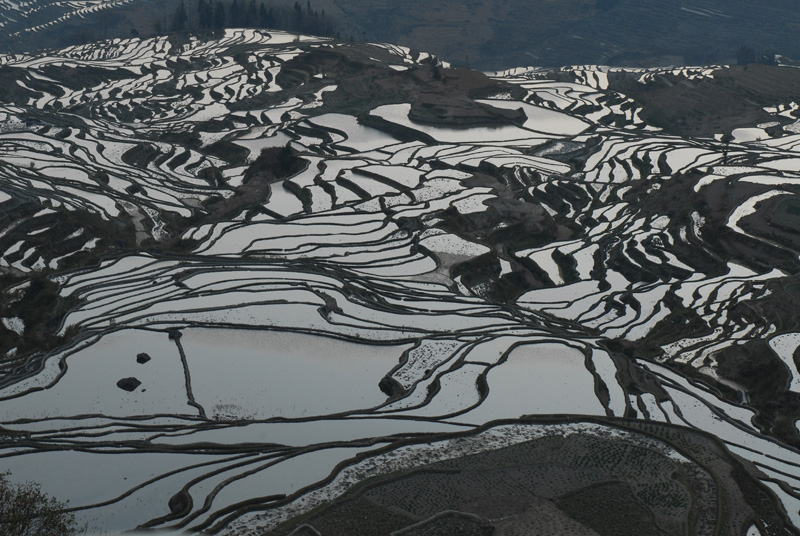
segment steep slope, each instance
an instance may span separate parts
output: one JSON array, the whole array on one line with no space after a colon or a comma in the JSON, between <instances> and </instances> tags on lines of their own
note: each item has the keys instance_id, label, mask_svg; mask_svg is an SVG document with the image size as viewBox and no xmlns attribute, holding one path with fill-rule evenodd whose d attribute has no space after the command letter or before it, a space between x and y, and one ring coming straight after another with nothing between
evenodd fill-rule
<instances>
[{"instance_id":1,"label":"steep slope","mask_svg":"<svg viewBox=\"0 0 800 536\"><path fill-rule=\"evenodd\" d=\"M794 4L788 0L759 4L742 0L727 1L717 0L655 0L644 2L633 0L575 0L556 2L545 0L497 0L467 3L447 0L437 2L345 1L333 0L340 9L364 28L370 38L387 41L431 51L455 61L486 69L523 65L552 66L583 64L603 64L621 66L656 66L733 62L740 47L749 46L763 52L770 49L788 56L800 57L800 51L794 38L800 19Z\"/></svg>"},{"instance_id":2,"label":"steep slope","mask_svg":"<svg viewBox=\"0 0 800 536\"><path fill-rule=\"evenodd\" d=\"M645 2L634 0L489 0L466 2L451 0L398 2L387 0L318 0L298 3L326 13L343 39L389 42L435 53L459 65L483 69L497 69L526 65L558 67L564 65L595 64L636 67L736 63L741 47L750 47L757 58L768 52L800 59L800 48L795 38L800 21L796 6L791 0L775 0L767 4L735 0L652 0ZM69 0L29 0L25 2L8 2L0 6L0 45L4 51L21 51L78 44L97 39L130 36L132 30L146 37L170 28L179 0ZM196 0L186 1L188 30L199 30ZM295 0L256 0L253 5L293 9Z\"/></svg>"}]
</instances>

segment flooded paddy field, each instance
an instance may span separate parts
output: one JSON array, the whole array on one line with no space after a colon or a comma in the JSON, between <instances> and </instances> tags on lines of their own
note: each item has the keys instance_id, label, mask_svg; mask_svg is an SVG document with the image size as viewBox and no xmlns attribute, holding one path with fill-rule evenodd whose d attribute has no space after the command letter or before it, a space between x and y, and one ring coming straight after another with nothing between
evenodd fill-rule
<instances>
[{"instance_id":1,"label":"flooded paddy field","mask_svg":"<svg viewBox=\"0 0 800 536\"><path fill-rule=\"evenodd\" d=\"M0 73L14 90L0 103L0 319L0 465L13 479L38 481L94 530L115 532L139 528L235 534L437 533L439 526L526 531L539 518L566 531L635 529L655 523L669 533L789 534L800 528L800 407L796 361L800 330L795 314L800 248L796 235L800 150L791 103L773 110L777 125L739 132L731 139L671 135L644 120L638 102L610 88L616 77L708 79L720 68L626 71L587 66L552 71L521 69L490 75L454 69L436 58L405 49L250 30L229 30L214 40L128 39L2 59ZM585 509L600 497L616 497L598 512ZM364 514L369 530L346 523Z\"/></svg>"}]
</instances>

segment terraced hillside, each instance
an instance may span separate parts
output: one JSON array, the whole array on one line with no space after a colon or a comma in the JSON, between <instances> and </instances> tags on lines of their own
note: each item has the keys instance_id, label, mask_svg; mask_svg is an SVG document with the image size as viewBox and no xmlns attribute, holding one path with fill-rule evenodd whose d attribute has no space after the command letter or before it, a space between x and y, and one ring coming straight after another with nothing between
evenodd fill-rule
<instances>
[{"instance_id":1,"label":"terraced hillside","mask_svg":"<svg viewBox=\"0 0 800 536\"><path fill-rule=\"evenodd\" d=\"M468 533L525 533L536 518L580 534L619 534L622 527L656 526L667 534L793 534L800 528L800 379L795 358L800 342L797 316L798 104L775 94L756 124L730 124L731 132L681 137L649 124L640 102L608 86L621 80L699 83L731 75L726 67L669 70L521 69L490 75L451 68L437 58L392 45L354 45L275 32L230 30L217 40L126 39L39 53L0 56L0 272L0 455L15 479L39 481L93 527L114 532L135 527L200 530L229 534L441 534L443 525ZM512 467L553 486L507 480ZM469 485L478 470L485 486Z\"/></svg>"},{"instance_id":2,"label":"terraced hillside","mask_svg":"<svg viewBox=\"0 0 800 536\"><path fill-rule=\"evenodd\" d=\"M62 46L68 42L84 42L89 35L95 38L105 38L109 32L125 35L132 29L128 23L124 29L116 26L133 6L139 9L143 8L142 0L21 0L3 2L0 6L0 45L5 52L46 47ZM147 2L152 10L153 3Z\"/></svg>"}]
</instances>

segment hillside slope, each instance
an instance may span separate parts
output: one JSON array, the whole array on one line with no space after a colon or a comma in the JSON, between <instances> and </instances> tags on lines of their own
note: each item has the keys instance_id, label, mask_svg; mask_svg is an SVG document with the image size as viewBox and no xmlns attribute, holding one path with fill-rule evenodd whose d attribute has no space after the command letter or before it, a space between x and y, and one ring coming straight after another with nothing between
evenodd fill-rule
<instances>
[{"instance_id":1,"label":"hillside slope","mask_svg":"<svg viewBox=\"0 0 800 536\"><path fill-rule=\"evenodd\" d=\"M435 53L458 65L491 70L527 65L556 67L564 65L593 64L635 66L693 65L736 62L740 47L751 47L757 56L770 51L790 57L800 57L800 45L795 37L800 27L800 14L791 0L774 0L766 4L737 0L560 0L484 0L469 2L450 0L397 2L392 0L316 0L304 5L327 13L343 39L389 42ZM169 28L179 0L75 0L68 2L33 0L23 3L6 3L0 6L0 47L15 51L64 46L101 38L128 37L133 29L144 37ZM197 29L196 0L186 1L190 29ZM293 8L294 0L263 0L264 5Z\"/></svg>"},{"instance_id":2,"label":"hillside slope","mask_svg":"<svg viewBox=\"0 0 800 536\"><path fill-rule=\"evenodd\" d=\"M456 62L469 63L474 67L492 69L522 65L551 66L586 64L602 64L624 66L694 65L735 61L739 47L749 46L761 51L771 49L788 56L800 56L800 48L795 37L800 24L800 16L793 1L781 0L762 4L740 0L648 0L572 0L556 2L548 0L496 0L466 3L450 0L431 2L414 1L399 4L388 0L368 1L333 0L336 4L366 31L369 37L428 50Z\"/></svg>"}]
</instances>

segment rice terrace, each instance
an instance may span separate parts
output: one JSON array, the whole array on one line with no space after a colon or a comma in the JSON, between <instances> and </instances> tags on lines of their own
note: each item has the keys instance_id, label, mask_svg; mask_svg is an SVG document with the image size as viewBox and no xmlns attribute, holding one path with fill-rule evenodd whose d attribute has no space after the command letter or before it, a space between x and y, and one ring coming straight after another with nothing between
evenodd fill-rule
<instances>
[{"instance_id":1,"label":"rice terrace","mask_svg":"<svg viewBox=\"0 0 800 536\"><path fill-rule=\"evenodd\" d=\"M228 28L204 35L125 36L56 48L13 51L0 55L0 471L17 482L34 481L92 533L115 534L133 530L241 535L786 535L800 532L800 232L800 70L778 55L775 65L713 64L695 67L520 67L481 72L411 47L261 28ZM125 9L126 1L63 3L59 9Z\"/></svg>"}]
</instances>

